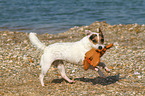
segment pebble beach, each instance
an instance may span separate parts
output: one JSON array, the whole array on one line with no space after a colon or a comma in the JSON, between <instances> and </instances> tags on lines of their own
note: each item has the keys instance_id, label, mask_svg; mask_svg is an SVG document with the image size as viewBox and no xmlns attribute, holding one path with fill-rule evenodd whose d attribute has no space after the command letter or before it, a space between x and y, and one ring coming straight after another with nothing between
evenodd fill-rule
<instances>
[{"instance_id":1,"label":"pebble beach","mask_svg":"<svg viewBox=\"0 0 145 96\"><path fill-rule=\"evenodd\" d=\"M0 95L3 96L63 96L121 96L145 96L145 25L133 24L124 25L122 24L115 25L111 25L105 22L106 21L100 22L97 21L87 26L82 26L80 27L76 26L63 33L51 34L46 33L44 34L37 34L38 38L46 45L52 44L58 42L73 42L79 40L85 36L85 30L90 30L95 32L97 28L101 28L103 32L105 39L105 44L113 43L115 45L111 49L107 50L107 52L101 57L101 61L105 63L107 67L111 69L111 73L107 73L102 69L100 70L105 74L106 78L101 78L96 71L90 69L86 71L83 69L83 65L79 67L77 64L73 64L65 62L66 73L68 77L76 81L76 83L71 84L62 79L56 67L52 65L45 77L44 81L46 86L42 87L38 78L41 71L40 62L40 58L43 52L34 47L30 42L28 37L29 33L20 32L4 31L0 31L0 66L1 64L0 71Z\"/></svg>"}]
</instances>

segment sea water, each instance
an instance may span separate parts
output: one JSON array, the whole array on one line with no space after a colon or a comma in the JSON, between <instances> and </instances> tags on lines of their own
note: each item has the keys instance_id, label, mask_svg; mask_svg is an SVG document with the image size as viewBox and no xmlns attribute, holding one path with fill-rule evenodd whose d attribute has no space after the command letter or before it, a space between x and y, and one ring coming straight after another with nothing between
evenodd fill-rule
<instances>
[{"instance_id":1,"label":"sea water","mask_svg":"<svg viewBox=\"0 0 145 96\"><path fill-rule=\"evenodd\" d=\"M47 33L53 34L62 32L66 31L70 28L76 26L84 26L89 25L94 22L97 21L105 21L110 24L112 25L119 24L131 24L135 23L140 24L145 24L145 0L0 0L0 30L6 30L15 31L26 32Z\"/></svg>"}]
</instances>

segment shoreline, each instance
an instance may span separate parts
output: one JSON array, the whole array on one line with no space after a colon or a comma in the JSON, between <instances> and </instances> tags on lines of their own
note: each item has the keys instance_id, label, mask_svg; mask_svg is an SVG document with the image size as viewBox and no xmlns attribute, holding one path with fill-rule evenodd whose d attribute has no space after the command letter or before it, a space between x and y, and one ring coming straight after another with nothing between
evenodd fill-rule
<instances>
[{"instance_id":1,"label":"shoreline","mask_svg":"<svg viewBox=\"0 0 145 96\"><path fill-rule=\"evenodd\" d=\"M76 80L76 83L70 84L64 81L61 77L56 68L52 66L49 71L46 75L44 81L46 85L45 87L42 87L38 79L41 69L39 65L42 52L34 47L30 42L28 37L28 33L20 32L4 31L0 31L1 43L0 47L0 51L1 77L2 82L0 85L3 88L0 90L0 94L5 96L8 95L32 95L34 96L39 95L41 96L50 95L98 95L102 96L109 95L145 95L144 91L144 85L145 87L144 80L145 74L144 69L145 59L145 25L131 24L125 25L121 24L117 25L111 25L106 23L105 21L101 22L97 21L88 26L74 27L63 33L51 34L46 33L44 34L37 34L37 35L41 42L45 43L47 45L57 42L72 42L77 41L84 37L85 35L84 31L87 30L95 31L100 26L102 30L105 38L105 44L114 43L114 47L107 51L101 59L101 61L105 63L111 69L111 73L105 73L107 79L100 78L98 74L92 70L84 71L83 67L74 65L66 62L65 64L67 76Z\"/></svg>"}]
</instances>

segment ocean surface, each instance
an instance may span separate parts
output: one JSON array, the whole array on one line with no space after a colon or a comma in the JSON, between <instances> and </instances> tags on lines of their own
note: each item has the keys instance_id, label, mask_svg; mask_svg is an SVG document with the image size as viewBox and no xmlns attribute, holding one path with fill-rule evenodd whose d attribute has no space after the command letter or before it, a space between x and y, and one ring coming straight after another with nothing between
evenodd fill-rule
<instances>
[{"instance_id":1,"label":"ocean surface","mask_svg":"<svg viewBox=\"0 0 145 96\"><path fill-rule=\"evenodd\" d=\"M55 34L53 33L58 33L66 31L70 28L76 26L83 26L89 25L94 22L97 21L105 21L110 24L112 25L119 24L131 24L135 23L140 24L145 24L145 0L0 0L0 30L7 30L14 31L27 32L46 33Z\"/></svg>"}]
</instances>

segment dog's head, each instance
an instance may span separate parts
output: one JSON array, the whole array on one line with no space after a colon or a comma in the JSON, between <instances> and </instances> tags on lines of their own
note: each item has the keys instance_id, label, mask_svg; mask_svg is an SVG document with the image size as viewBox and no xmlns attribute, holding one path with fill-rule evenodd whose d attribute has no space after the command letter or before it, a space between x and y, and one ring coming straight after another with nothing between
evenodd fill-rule
<instances>
[{"instance_id":1,"label":"dog's head","mask_svg":"<svg viewBox=\"0 0 145 96\"><path fill-rule=\"evenodd\" d=\"M104 37L102 32L100 28L98 28L97 30L97 34L96 32L92 32L88 30L87 29L86 33L89 37L89 41L91 42L91 45L93 48L100 49L104 48L105 44L104 46Z\"/></svg>"}]
</instances>

